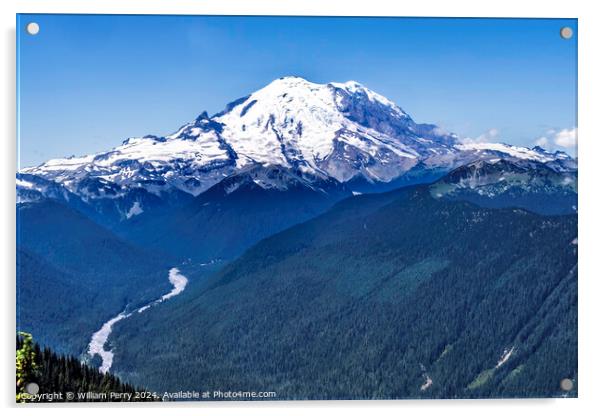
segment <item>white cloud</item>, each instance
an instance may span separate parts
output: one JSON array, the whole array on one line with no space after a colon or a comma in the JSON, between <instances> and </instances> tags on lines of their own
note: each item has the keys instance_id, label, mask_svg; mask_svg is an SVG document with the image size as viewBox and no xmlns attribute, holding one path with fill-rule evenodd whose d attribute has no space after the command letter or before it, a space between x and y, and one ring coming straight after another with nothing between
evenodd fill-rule
<instances>
[{"instance_id":1,"label":"white cloud","mask_svg":"<svg viewBox=\"0 0 602 416\"><path fill-rule=\"evenodd\" d=\"M577 127L572 128L567 128L559 130L551 129L546 131L545 135L535 140L536 145L549 150L566 150L571 151L575 150L577 142Z\"/></svg>"},{"instance_id":2,"label":"white cloud","mask_svg":"<svg viewBox=\"0 0 602 416\"><path fill-rule=\"evenodd\" d=\"M535 144L540 147L545 148L548 146L548 138L544 136L541 137L535 141Z\"/></svg>"},{"instance_id":3,"label":"white cloud","mask_svg":"<svg viewBox=\"0 0 602 416\"><path fill-rule=\"evenodd\" d=\"M437 126L436 126L433 131L436 135L446 135L450 134L447 130L441 127Z\"/></svg>"},{"instance_id":4,"label":"white cloud","mask_svg":"<svg viewBox=\"0 0 602 416\"><path fill-rule=\"evenodd\" d=\"M540 137L534 140L534 144L549 151L555 151L559 150L564 151L572 155L575 153L577 142L577 127L572 128L556 129L549 129ZM466 137L459 140L463 143L469 144L480 143L498 143L503 141L501 138L500 131L496 128L492 128L476 137Z\"/></svg>"},{"instance_id":5,"label":"white cloud","mask_svg":"<svg viewBox=\"0 0 602 416\"><path fill-rule=\"evenodd\" d=\"M557 132L554 137L554 143L560 147L569 148L574 148L577 143L577 128L570 129L564 129Z\"/></svg>"},{"instance_id":6,"label":"white cloud","mask_svg":"<svg viewBox=\"0 0 602 416\"><path fill-rule=\"evenodd\" d=\"M492 128L480 135L475 138L466 137L461 140L464 143L489 143L498 142L500 133L498 129Z\"/></svg>"},{"instance_id":7,"label":"white cloud","mask_svg":"<svg viewBox=\"0 0 602 416\"><path fill-rule=\"evenodd\" d=\"M498 129L492 128L483 134L479 136L475 139L479 142L491 142L495 141L499 139L499 135L500 133Z\"/></svg>"}]
</instances>

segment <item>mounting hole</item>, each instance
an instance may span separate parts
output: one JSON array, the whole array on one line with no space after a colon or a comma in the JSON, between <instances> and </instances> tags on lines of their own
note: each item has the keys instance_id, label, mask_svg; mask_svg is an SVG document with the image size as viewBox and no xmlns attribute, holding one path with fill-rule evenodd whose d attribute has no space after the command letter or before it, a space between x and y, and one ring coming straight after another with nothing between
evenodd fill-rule
<instances>
[{"instance_id":1,"label":"mounting hole","mask_svg":"<svg viewBox=\"0 0 602 416\"><path fill-rule=\"evenodd\" d=\"M31 382L33 383L28 383L25 387L26 394L27 393L31 395L35 395L38 394L39 390L39 386L37 383Z\"/></svg>"},{"instance_id":2,"label":"mounting hole","mask_svg":"<svg viewBox=\"0 0 602 416\"><path fill-rule=\"evenodd\" d=\"M566 379L562 379L560 383L560 388L565 391L571 391L573 388L573 382L571 379L565 378Z\"/></svg>"},{"instance_id":3,"label":"mounting hole","mask_svg":"<svg viewBox=\"0 0 602 416\"><path fill-rule=\"evenodd\" d=\"M31 35L37 35L39 32L40 28L38 23L34 22L31 22L27 24L26 29L27 33Z\"/></svg>"},{"instance_id":4,"label":"mounting hole","mask_svg":"<svg viewBox=\"0 0 602 416\"><path fill-rule=\"evenodd\" d=\"M573 36L573 32L572 28L568 27L565 27L561 28L560 32L560 36L564 39L571 39Z\"/></svg>"}]
</instances>

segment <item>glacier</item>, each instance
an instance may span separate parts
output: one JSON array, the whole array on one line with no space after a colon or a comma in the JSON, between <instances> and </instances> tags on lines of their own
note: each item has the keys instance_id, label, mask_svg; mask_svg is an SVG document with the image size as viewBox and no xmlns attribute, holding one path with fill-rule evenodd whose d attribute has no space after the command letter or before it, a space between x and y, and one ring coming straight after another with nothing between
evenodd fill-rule
<instances>
[{"instance_id":1,"label":"glacier","mask_svg":"<svg viewBox=\"0 0 602 416\"><path fill-rule=\"evenodd\" d=\"M224 110L212 116L204 112L166 137L151 135L129 138L109 151L88 155L50 160L38 166L25 168L18 172L18 201L29 202L45 196L47 188L64 199L77 197L86 203L101 201L103 212L107 212L106 204L114 204L122 222L140 214L139 207L151 208L159 200L195 197L228 177L250 169L279 167L287 169L311 183L318 184L326 179L346 184L353 192L365 192L382 184L394 184L409 177L414 183L438 177L464 164L486 158L498 158L535 161L548 164L557 170L577 169L575 160L563 152L551 153L537 147L532 149L500 143L469 143L431 124L417 124L400 106L357 82L317 84L298 77L283 77L252 93L227 105ZM282 183L264 176L257 184L265 188L283 188ZM45 186L33 186L30 178L35 178ZM138 197L126 198L134 192Z\"/></svg>"}]
</instances>

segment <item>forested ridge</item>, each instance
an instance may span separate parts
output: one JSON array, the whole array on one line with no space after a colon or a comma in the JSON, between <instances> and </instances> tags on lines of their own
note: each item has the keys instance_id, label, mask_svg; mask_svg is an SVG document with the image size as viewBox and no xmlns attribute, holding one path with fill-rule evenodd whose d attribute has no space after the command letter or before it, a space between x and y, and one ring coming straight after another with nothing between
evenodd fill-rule
<instances>
[{"instance_id":1,"label":"forested ridge","mask_svg":"<svg viewBox=\"0 0 602 416\"><path fill-rule=\"evenodd\" d=\"M37 343L33 341L30 334L21 332L16 338L17 360L17 402L39 401L43 402L56 401L155 401L159 397L127 383L123 382L117 377L109 373L103 374L95 368L83 363L75 357L58 354L48 347L43 348ZM27 386L34 382L39 388L35 396L30 395Z\"/></svg>"},{"instance_id":2,"label":"forested ridge","mask_svg":"<svg viewBox=\"0 0 602 416\"><path fill-rule=\"evenodd\" d=\"M154 299L170 289L167 272L174 263L167 257L154 255L124 240L67 205L51 201L19 204L17 208L18 227L17 232L17 330L34 334L39 344L50 345L58 353L77 356L85 352L91 336L107 320L128 306L133 308Z\"/></svg>"},{"instance_id":3,"label":"forested ridge","mask_svg":"<svg viewBox=\"0 0 602 416\"><path fill-rule=\"evenodd\" d=\"M382 195L367 195L343 201L326 214L265 239L201 285L193 286L177 300L117 324L111 342L121 348L113 367L131 382L145 381L152 389L188 389L275 390L279 399L345 399L545 397L577 394L560 390L560 379L577 379L577 322L576 215L545 216L514 208L500 209L482 208L466 202L435 200L420 186Z\"/></svg>"}]
</instances>

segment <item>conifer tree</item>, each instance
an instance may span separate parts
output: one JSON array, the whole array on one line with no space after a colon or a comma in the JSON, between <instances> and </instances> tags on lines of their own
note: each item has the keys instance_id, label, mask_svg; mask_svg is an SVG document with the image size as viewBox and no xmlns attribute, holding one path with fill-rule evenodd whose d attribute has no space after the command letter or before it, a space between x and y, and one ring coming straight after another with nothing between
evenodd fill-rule
<instances>
[{"instance_id":1,"label":"conifer tree","mask_svg":"<svg viewBox=\"0 0 602 416\"><path fill-rule=\"evenodd\" d=\"M33 346L32 334L24 332L20 332L18 334L21 338L19 343L19 337L17 340L17 346L19 347L16 352L16 402L23 402L27 401L27 393L25 389L27 384L33 381L35 377L37 368L36 361L36 353Z\"/></svg>"}]
</instances>

